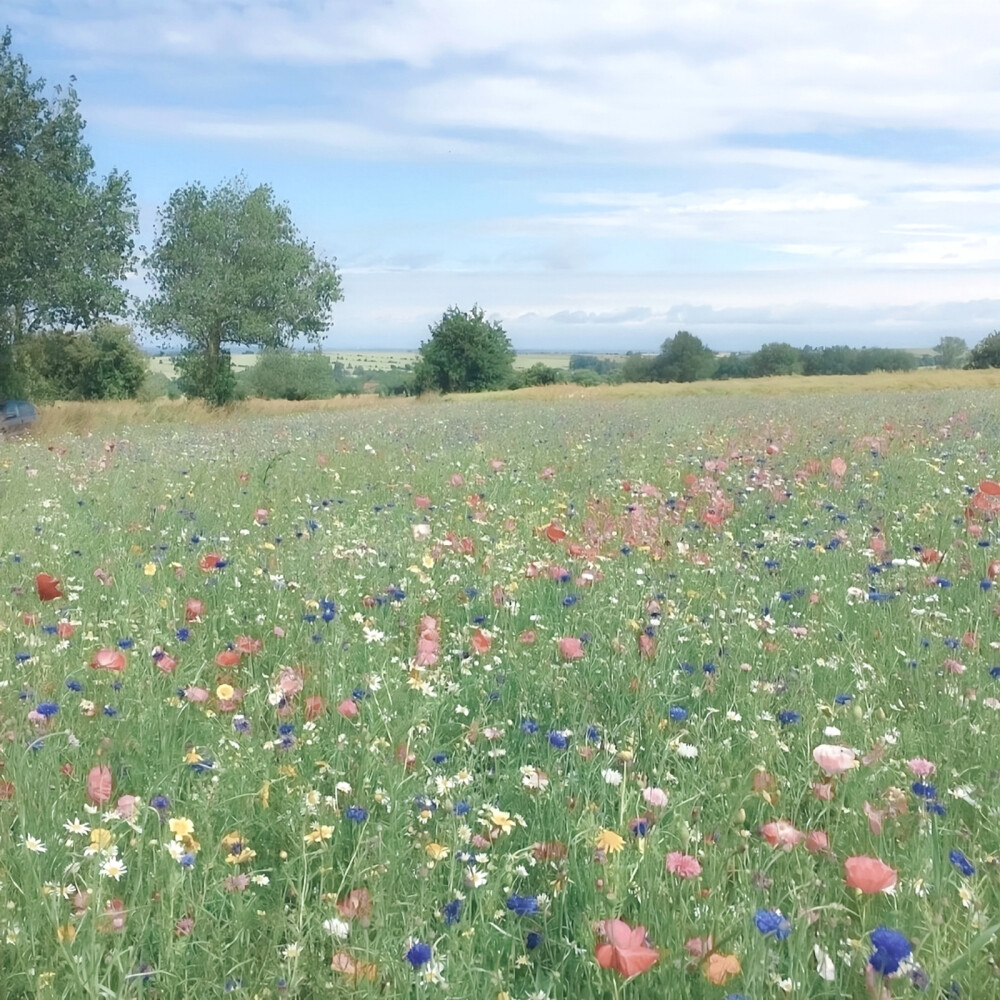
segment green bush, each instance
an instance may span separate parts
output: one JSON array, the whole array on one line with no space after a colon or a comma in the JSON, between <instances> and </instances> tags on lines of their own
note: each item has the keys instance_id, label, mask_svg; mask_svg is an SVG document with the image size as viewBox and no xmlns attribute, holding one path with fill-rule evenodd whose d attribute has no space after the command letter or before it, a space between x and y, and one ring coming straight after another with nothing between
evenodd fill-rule
<instances>
[{"instance_id":1,"label":"green bush","mask_svg":"<svg viewBox=\"0 0 1000 1000\"><path fill-rule=\"evenodd\" d=\"M257 358L257 363L246 371L241 380L248 395L268 399L304 400L329 398L335 394L334 372L329 358L320 351L299 352L281 348L262 350Z\"/></svg>"}]
</instances>

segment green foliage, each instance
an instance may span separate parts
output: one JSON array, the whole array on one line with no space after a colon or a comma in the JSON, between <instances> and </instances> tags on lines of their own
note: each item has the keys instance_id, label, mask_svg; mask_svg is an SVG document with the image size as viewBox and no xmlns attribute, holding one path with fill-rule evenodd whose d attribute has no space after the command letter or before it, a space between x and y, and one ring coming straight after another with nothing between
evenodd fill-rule
<instances>
[{"instance_id":1,"label":"green foliage","mask_svg":"<svg viewBox=\"0 0 1000 1000\"><path fill-rule=\"evenodd\" d=\"M935 363L938 367L952 369L961 368L968 353L968 345L964 339L956 336L945 336L940 339L934 350Z\"/></svg>"},{"instance_id":2,"label":"green foliage","mask_svg":"<svg viewBox=\"0 0 1000 1000\"><path fill-rule=\"evenodd\" d=\"M271 188L264 185L248 190L243 179L235 179L210 192L196 182L175 191L159 214L159 231L145 263L156 290L141 310L149 329L165 339L181 338L189 352L184 364L186 391L216 403L226 403L235 391L235 379L227 375L228 359L221 345L287 347L300 335L315 342L329 324L332 304L342 297L336 265L317 256L315 248L300 237L291 220L288 205L276 202Z\"/></svg>"},{"instance_id":3,"label":"green foliage","mask_svg":"<svg viewBox=\"0 0 1000 1000\"><path fill-rule=\"evenodd\" d=\"M802 351L803 373L807 375L829 375L834 374L853 375L868 374L875 371L909 371L917 368L917 359L907 351L884 348L854 348L842 345L822 348L805 347Z\"/></svg>"},{"instance_id":4,"label":"green foliage","mask_svg":"<svg viewBox=\"0 0 1000 1000\"><path fill-rule=\"evenodd\" d=\"M621 363L612 360L601 358L591 354L571 354L568 367L570 371L581 370L591 370L600 375L607 375L621 368Z\"/></svg>"},{"instance_id":5,"label":"green foliage","mask_svg":"<svg viewBox=\"0 0 1000 1000\"><path fill-rule=\"evenodd\" d=\"M730 354L717 359L717 364L712 378L718 380L739 379L752 377L750 365L752 355L744 354Z\"/></svg>"},{"instance_id":6,"label":"green foliage","mask_svg":"<svg viewBox=\"0 0 1000 1000\"><path fill-rule=\"evenodd\" d=\"M189 347L182 350L173 360L177 373L176 384L181 393L192 398L200 398L214 406L223 406L241 397L240 388L231 366L229 351L221 351L214 358L195 348Z\"/></svg>"},{"instance_id":7,"label":"green foliage","mask_svg":"<svg viewBox=\"0 0 1000 1000\"><path fill-rule=\"evenodd\" d=\"M123 313L127 297L120 284L133 264L137 214L127 175L113 171L101 181L93 179L94 161L83 139L84 122L78 110L79 99L72 85L65 91L57 87L53 98L44 96L45 80L32 80L30 70L22 57L13 53L10 29L0 37L0 226L4 235L0 242L0 396L24 385L25 373L14 366L14 347L24 336L49 328L78 327L96 322L100 317Z\"/></svg>"},{"instance_id":8,"label":"green foliage","mask_svg":"<svg viewBox=\"0 0 1000 1000\"><path fill-rule=\"evenodd\" d=\"M177 385L175 380L160 372L149 371L136 398L142 402L152 402L160 398L177 399L181 398L181 392Z\"/></svg>"},{"instance_id":9,"label":"green foliage","mask_svg":"<svg viewBox=\"0 0 1000 1000\"><path fill-rule=\"evenodd\" d=\"M748 367L751 377L763 377L780 375L801 374L803 368L803 364L800 350L786 343L778 342L773 342L764 345L749 358Z\"/></svg>"},{"instance_id":10,"label":"green foliage","mask_svg":"<svg viewBox=\"0 0 1000 1000\"><path fill-rule=\"evenodd\" d=\"M297 352L282 348L268 348L261 352L255 365L245 371L241 379L247 395L268 399L304 400L328 398L335 394L334 372L329 358L320 351Z\"/></svg>"},{"instance_id":11,"label":"green foliage","mask_svg":"<svg viewBox=\"0 0 1000 1000\"><path fill-rule=\"evenodd\" d=\"M506 334L499 323L487 321L481 308L477 304L468 312L463 312L456 306L449 308L438 323L430 328L431 338L421 345L419 358L415 368L415 387L419 393L436 390L444 392L474 392L504 388L511 384L515 353Z\"/></svg>"},{"instance_id":12,"label":"green foliage","mask_svg":"<svg viewBox=\"0 0 1000 1000\"><path fill-rule=\"evenodd\" d=\"M974 346L969 353L968 359L965 365L965 369L980 369L1000 367L1000 331L995 331Z\"/></svg>"},{"instance_id":13,"label":"green foliage","mask_svg":"<svg viewBox=\"0 0 1000 1000\"><path fill-rule=\"evenodd\" d=\"M63 331L45 331L21 338L13 352L14 359L27 395L38 401L120 399L137 398L147 376L146 357L133 340L131 328L103 322L92 330L79 333Z\"/></svg>"},{"instance_id":14,"label":"green foliage","mask_svg":"<svg viewBox=\"0 0 1000 1000\"><path fill-rule=\"evenodd\" d=\"M521 378L523 385L528 387L533 386L551 385L558 382L560 373L557 369L548 366L541 362L538 362L533 365L521 373Z\"/></svg>"},{"instance_id":15,"label":"green foliage","mask_svg":"<svg viewBox=\"0 0 1000 1000\"><path fill-rule=\"evenodd\" d=\"M717 363L714 352L697 337L686 331L679 331L676 335L664 341L659 355L652 361L652 380L666 382L691 382L712 377Z\"/></svg>"}]
</instances>

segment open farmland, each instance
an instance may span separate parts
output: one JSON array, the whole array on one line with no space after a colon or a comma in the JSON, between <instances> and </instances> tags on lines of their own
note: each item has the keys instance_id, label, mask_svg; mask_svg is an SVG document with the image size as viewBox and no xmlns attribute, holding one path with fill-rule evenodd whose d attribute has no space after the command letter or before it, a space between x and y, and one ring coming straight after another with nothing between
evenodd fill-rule
<instances>
[{"instance_id":1,"label":"open farmland","mask_svg":"<svg viewBox=\"0 0 1000 1000\"><path fill-rule=\"evenodd\" d=\"M543 391L452 399L368 400L306 412L291 406L72 437L47 413L35 439L1 442L0 712L6 733L0 775L0 918L3 997L248 997L718 998L994 995L998 917L1000 661L996 592L1000 406L991 388L871 392L880 381L823 379L837 389L762 398L767 385Z\"/></svg>"},{"instance_id":2,"label":"open farmland","mask_svg":"<svg viewBox=\"0 0 1000 1000\"><path fill-rule=\"evenodd\" d=\"M333 364L340 363L353 372L358 366L368 372L383 371L411 366L415 363L419 355L418 351L381 350L361 351L338 351L324 352ZM556 369L569 369L570 353L548 352L517 353L514 363L515 370L523 370L540 363ZM150 371L172 378L176 375L172 357L163 355L149 357ZM257 355L252 353L233 353L231 359L234 370L242 370L256 365ZM596 356L603 359L621 360L624 356L597 352Z\"/></svg>"}]
</instances>

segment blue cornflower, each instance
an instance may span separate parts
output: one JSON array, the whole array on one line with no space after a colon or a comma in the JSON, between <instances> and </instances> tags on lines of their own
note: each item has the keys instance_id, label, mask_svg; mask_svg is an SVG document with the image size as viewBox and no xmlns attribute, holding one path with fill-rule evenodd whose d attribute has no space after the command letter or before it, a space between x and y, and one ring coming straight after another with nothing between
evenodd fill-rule
<instances>
[{"instance_id":1,"label":"blue cornflower","mask_svg":"<svg viewBox=\"0 0 1000 1000\"><path fill-rule=\"evenodd\" d=\"M688 717L688 713L686 709L679 705L675 705L670 708L668 713L669 717L672 721L680 722L685 721Z\"/></svg>"},{"instance_id":2,"label":"blue cornflower","mask_svg":"<svg viewBox=\"0 0 1000 1000\"><path fill-rule=\"evenodd\" d=\"M547 735L548 741L551 746L557 749L567 749L569 741L567 737L562 732L554 730L550 730Z\"/></svg>"},{"instance_id":3,"label":"blue cornflower","mask_svg":"<svg viewBox=\"0 0 1000 1000\"><path fill-rule=\"evenodd\" d=\"M443 752L438 752L432 755L432 762L436 764L442 764L447 762L448 758L447 754Z\"/></svg>"},{"instance_id":4,"label":"blue cornflower","mask_svg":"<svg viewBox=\"0 0 1000 1000\"><path fill-rule=\"evenodd\" d=\"M588 726L586 733L586 739L590 742L600 742L601 736L599 729L593 726Z\"/></svg>"},{"instance_id":5,"label":"blue cornflower","mask_svg":"<svg viewBox=\"0 0 1000 1000\"><path fill-rule=\"evenodd\" d=\"M190 637L190 630L187 628L180 628L175 631L175 638L180 642L186 642Z\"/></svg>"},{"instance_id":6,"label":"blue cornflower","mask_svg":"<svg viewBox=\"0 0 1000 1000\"><path fill-rule=\"evenodd\" d=\"M41 715L47 718L53 716L58 713L59 708L57 703L53 702L41 702L36 707L36 712Z\"/></svg>"},{"instance_id":7,"label":"blue cornflower","mask_svg":"<svg viewBox=\"0 0 1000 1000\"><path fill-rule=\"evenodd\" d=\"M205 758L198 761L192 762L190 765L191 770L197 773L204 773L213 769L214 767L214 761L209 758Z\"/></svg>"},{"instance_id":8,"label":"blue cornflower","mask_svg":"<svg viewBox=\"0 0 1000 1000\"><path fill-rule=\"evenodd\" d=\"M934 800L928 801L924 804L925 811L933 815L942 816L946 815L946 808L942 803L935 799Z\"/></svg>"},{"instance_id":9,"label":"blue cornflower","mask_svg":"<svg viewBox=\"0 0 1000 1000\"><path fill-rule=\"evenodd\" d=\"M346 818L358 823L362 823L368 819L368 812L362 806L352 805L346 810L345 814Z\"/></svg>"},{"instance_id":10,"label":"blue cornflower","mask_svg":"<svg viewBox=\"0 0 1000 1000\"><path fill-rule=\"evenodd\" d=\"M150 801L150 806L158 812L164 812L170 809L171 801L167 795L159 794L152 797Z\"/></svg>"},{"instance_id":11,"label":"blue cornflower","mask_svg":"<svg viewBox=\"0 0 1000 1000\"><path fill-rule=\"evenodd\" d=\"M103 714L108 717L114 718L118 713L117 709L111 705L105 705L103 709Z\"/></svg>"},{"instance_id":12,"label":"blue cornflower","mask_svg":"<svg viewBox=\"0 0 1000 1000\"><path fill-rule=\"evenodd\" d=\"M779 713L778 718L779 723L783 726L788 726L796 724L801 721L801 716L798 712L790 710L786 710Z\"/></svg>"},{"instance_id":13,"label":"blue cornflower","mask_svg":"<svg viewBox=\"0 0 1000 1000\"><path fill-rule=\"evenodd\" d=\"M961 850L954 849L949 852L949 859L954 866L965 876L969 877L975 874L976 870L974 866L968 859Z\"/></svg>"},{"instance_id":14,"label":"blue cornflower","mask_svg":"<svg viewBox=\"0 0 1000 1000\"><path fill-rule=\"evenodd\" d=\"M228 993L242 988L242 980L238 979L226 979L224 986L224 991Z\"/></svg>"},{"instance_id":15,"label":"blue cornflower","mask_svg":"<svg viewBox=\"0 0 1000 1000\"><path fill-rule=\"evenodd\" d=\"M288 734L287 735L281 736L277 742L278 749L283 750L291 749L296 745L297 741L294 735Z\"/></svg>"},{"instance_id":16,"label":"blue cornflower","mask_svg":"<svg viewBox=\"0 0 1000 1000\"><path fill-rule=\"evenodd\" d=\"M842 706L847 704L853 700L853 695L848 693L843 693L835 695L835 704Z\"/></svg>"},{"instance_id":17,"label":"blue cornflower","mask_svg":"<svg viewBox=\"0 0 1000 1000\"><path fill-rule=\"evenodd\" d=\"M125 651L132 649L134 645L134 640L131 638L122 638L117 641L117 646L121 649Z\"/></svg>"},{"instance_id":18,"label":"blue cornflower","mask_svg":"<svg viewBox=\"0 0 1000 1000\"><path fill-rule=\"evenodd\" d=\"M991 678L996 679L1000 678L1000 666L994 666L989 669L989 674Z\"/></svg>"},{"instance_id":19,"label":"blue cornflower","mask_svg":"<svg viewBox=\"0 0 1000 1000\"><path fill-rule=\"evenodd\" d=\"M58 630L58 626L54 625L42 625L42 632L48 635L53 635L57 634Z\"/></svg>"},{"instance_id":20,"label":"blue cornflower","mask_svg":"<svg viewBox=\"0 0 1000 1000\"><path fill-rule=\"evenodd\" d=\"M792 925L778 910L757 909L755 916L755 924L759 932L766 936L773 936L778 940L785 940L792 933Z\"/></svg>"},{"instance_id":21,"label":"blue cornflower","mask_svg":"<svg viewBox=\"0 0 1000 1000\"><path fill-rule=\"evenodd\" d=\"M956 649L959 647L960 643L958 639L953 637L946 637L943 641L945 646L950 649Z\"/></svg>"},{"instance_id":22,"label":"blue cornflower","mask_svg":"<svg viewBox=\"0 0 1000 1000\"><path fill-rule=\"evenodd\" d=\"M279 725L278 730L279 735L288 735L294 733L295 729L295 725L292 723L283 723Z\"/></svg>"},{"instance_id":23,"label":"blue cornflower","mask_svg":"<svg viewBox=\"0 0 1000 1000\"><path fill-rule=\"evenodd\" d=\"M181 855L179 862L182 867L186 869L190 869L194 867L196 863L196 855L192 853L188 852Z\"/></svg>"},{"instance_id":24,"label":"blue cornflower","mask_svg":"<svg viewBox=\"0 0 1000 1000\"><path fill-rule=\"evenodd\" d=\"M65 683L66 688L71 691L78 692L83 691L83 684L74 678L68 678Z\"/></svg>"},{"instance_id":25,"label":"blue cornflower","mask_svg":"<svg viewBox=\"0 0 1000 1000\"><path fill-rule=\"evenodd\" d=\"M454 899L442 907L442 915L445 925L451 925L457 923L460 919L463 902L461 899Z\"/></svg>"},{"instance_id":26,"label":"blue cornflower","mask_svg":"<svg viewBox=\"0 0 1000 1000\"><path fill-rule=\"evenodd\" d=\"M525 939L526 950L533 950L539 947L543 942L544 938L541 932L535 931L529 931Z\"/></svg>"},{"instance_id":27,"label":"blue cornflower","mask_svg":"<svg viewBox=\"0 0 1000 1000\"><path fill-rule=\"evenodd\" d=\"M520 727L522 732L529 735L537 733L539 729L538 723L533 719L527 718L521 721Z\"/></svg>"},{"instance_id":28,"label":"blue cornflower","mask_svg":"<svg viewBox=\"0 0 1000 1000\"><path fill-rule=\"evenodd\" d=\"M469 803L463 800L455 803L453 810L454 814L459 817L467 815L471 808Z\"/></svg>"},{"instance_id":29,"label":"blue cornflower","mask_svg":"<svg viewBox=\"0 0 1000 1000\"><path fill-rule=\"evenodd\" d=\"M578 595L573 594L569 594L564 597L562 601L563 607L570 607L574 605L579 599Z\"/></svg>"},{"instance_id":30,"label":"blue cornflower","mask_svg":"<svg viewBox=\"0 0 1000 1000\"><path fill-rule=\"evenodd\" d=\"M430 945L419 941L413 942L405 953L404 958L414 969L416 969L429 962L432 956L432 949Z\"/></svg>"},{"instance_id":31,"label":"blue cornflower","mask_svg":"<svg viewBox=\"0 0 1000 1000\"><path fill-rule=\"evenodd\" d=\"M30 652L24 651L20 651L15 654L15 661L18 663L24 663L31 659L31 655Z\"/></svg>"},{"instance_id":32,"label":"blue cornflower","mask_svg":"<svg viewBox=\"0 0 1000 1000\"><path fill-rule=\"evenodd\" d=\"M869 958L869 962L875 971L883 975L890 975L898 971L900 963L909 957L912 952L912 945L900 932L881 926L870 933L871 940L875 950Z\"/></svg>"},{"instance_id":33,"label":"blue cornflower","mask_svg":"<svg viewBox=\"0 0 1000 1000\"><path fill-rule=\"evenodd\" d=\"M506 907L519 916L530 916L538 913L538 904L537 897L533 896L523 896L516 894L512 894L507 900Z\"/></svg>"},{"instance_id":34,"label":"blue cornflower","mask_svg":"<svg viewBox=\"0 0 1000 1000\"><path fill-rule=\"evenodd\" d=\"M234 731L242 733L250 732L251 728L251 721L241 714L237 714L233 718L232 724Z\"/></svg>"},{"instance_id":35,"label":"blue cornflower","mask_svg":"<svg viewBox=\"0 0 1000 1000\"><path fill-rule=\"evenodd\" d=\"M992 587L992 581L984 578L980 580L979 585L980 589L984 591L989 591Z\"/></svg>"},{"instance_id":36,"label":"blue cornflower","mask_svg":"<svg viewBox=\"0 0 1000 1000\"><path fill-rule=\"evenodd\" d=\"M936 799L937 795L936 790L936 786L918 781L912 784L911 787L913 794L920 798L928 800Z\"/></svg>"}]
</instances>

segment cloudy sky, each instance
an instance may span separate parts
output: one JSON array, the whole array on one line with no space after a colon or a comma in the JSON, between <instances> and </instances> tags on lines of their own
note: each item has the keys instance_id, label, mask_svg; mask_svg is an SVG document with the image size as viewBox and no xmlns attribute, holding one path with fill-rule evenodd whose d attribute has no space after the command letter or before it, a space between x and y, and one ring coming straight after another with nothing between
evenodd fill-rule
<instances>
[{"instance_id":1,"label":"cloudy sky","mask_svg":"<svg viewBox=\"0 0 1000 1000\"><path fill-rule=\"evenodd\" d=\"M326 343L335 347L416 347L446 307L479 305L502 322L518 350L652 350L678 329L690 330L718 350L753 349L765 341L931 346L944 334L977 341L1000 325L1000 9L992 0L579 0L7 0L0 16L34 72L54 84L75 76L98 169L127 168L142 209L143 241L153 238L157 206L189 180L214 185L239 173L272 186L302 232L342 268L344 294Z\"/></svg>"}]
</instances>

